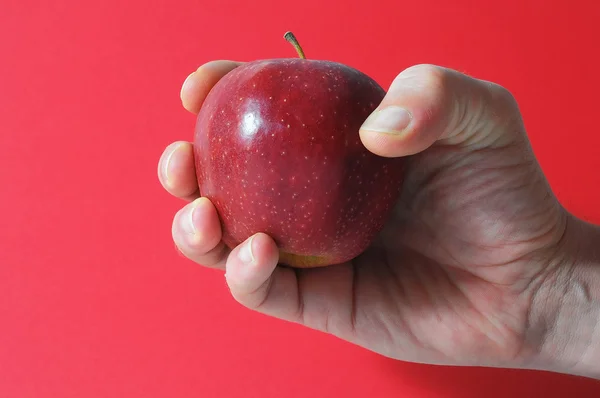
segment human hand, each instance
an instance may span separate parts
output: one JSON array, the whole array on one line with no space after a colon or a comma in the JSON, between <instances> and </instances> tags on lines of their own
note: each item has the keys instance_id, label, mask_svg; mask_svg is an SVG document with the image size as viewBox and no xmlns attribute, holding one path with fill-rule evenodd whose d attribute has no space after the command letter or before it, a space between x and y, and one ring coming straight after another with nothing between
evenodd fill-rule
<instances>
[{"instance_id":1,"label":"human hand","mask_svg":"<svg viewBox=\"0 0 600 398\"><path fill-rule=\"evenodd\" d=\"M399 203L376 245L349 263L314 269L296 269L278 266L278 250L272 238L260 232L232 250L222 242L218 212L208 199L199 197L194 167L192 143L177 142L167 147L159 162L159 178L168 193L191 202L175 215L172 232L177 247L189 259L207 267L223 269L233 297L244 306L278 318L321 330L389 357L421 363L536 368L548 367L541 355L545 326L531 321L537 296L561 265L557 255L570 217L554 196L530 148L517 104L507 89L436 66L424 65L408 68L396 78L379 108L383 120L369 118L359 133L365 146L377 155L392 157L409 156L406 178ZM240 64L227 61L217 61L203 65L186 80L181 92L182 105L191 112L198 113L209 90L218 80ZM413 118L406 130L394 123L392 106L408 110Z\"/></svg>"}]
</instances>

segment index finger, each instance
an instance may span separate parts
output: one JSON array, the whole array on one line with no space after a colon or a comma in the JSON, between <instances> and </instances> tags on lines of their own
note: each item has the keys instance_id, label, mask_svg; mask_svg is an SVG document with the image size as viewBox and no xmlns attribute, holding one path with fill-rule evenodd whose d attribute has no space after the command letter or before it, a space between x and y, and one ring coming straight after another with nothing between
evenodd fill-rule
<instances>
[{"instance_id":1,"label":"index finger","mask_svg":"<svg viewBox=\"0 0 600 398\"><path fill-rule=\"evenodd\" d=\"M189 75L183 84L181 89L180 96L183 107L190 112L196 114L200 111L202 105L206 97L212 88L221 78L234 69L242 64L242 62L229 61L225 60L218 60L209 62L199 67L196 71Z\"/></svg>"}]
</instances>

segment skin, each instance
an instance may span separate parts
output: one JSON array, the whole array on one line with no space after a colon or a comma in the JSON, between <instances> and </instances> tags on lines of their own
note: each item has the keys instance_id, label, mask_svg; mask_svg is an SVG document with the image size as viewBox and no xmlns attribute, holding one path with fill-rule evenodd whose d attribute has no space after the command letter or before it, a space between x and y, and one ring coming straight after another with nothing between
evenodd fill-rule
<instances>
[{"instance_id":1,"label":"skin","mask_svg":"<svg viewBox=\"0 0 600 398\"><path fill-rule=\"evenodd\" d=\"M589 375L600 374L582 364L592 338L597 298L592 294L569 295L580 280L588 282L598 279L595 264L600 264L600 256L590 251L600 240L596 227L585 225L565 211L554 196L530 148L516 100L503 87L436 66L419 65L400 72L377 110L397 105L410 112L410 125L362 126L359 135L364 146L376 155L387 157L410 156L400 200L375 244L352 262L315 269L292 269L278 266L278 250L273 240L263 233L255 235L231 251L224 245L217 212L209 199L198 197L192 144L184 141L168 145L159 162L158 177L168 192L189 202L175 215L172 232L175 243L185 256L203 266L225 270L227 283L235 300L252 310L317 329L392 358L423 363L541 369ZM180 91L183 107L193 113L198 113L211 86L241 63L217 60L204 65L188 77ZM568 345L563 335L573 336L583 348L579 351ZM585 241L585 272L572 253L581 253ZM589 322L584 326L573 320L581 312ZM558 320L565 311L573 316L570 321ZM559 281L564 288L557 296L555 287Z\"/></svg>"}]
</instances>

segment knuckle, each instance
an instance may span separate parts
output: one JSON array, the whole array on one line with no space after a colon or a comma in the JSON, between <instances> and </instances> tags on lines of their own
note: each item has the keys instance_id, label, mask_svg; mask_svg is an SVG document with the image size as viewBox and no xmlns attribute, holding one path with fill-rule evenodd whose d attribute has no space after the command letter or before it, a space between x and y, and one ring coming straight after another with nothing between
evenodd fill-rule
<instances>
[{"instance_id":1,"label":"knuckle","mask_svg":"<svg viewBox=\"0 0 600 398\"><path fill-rule=\"evenodd\" d=\"M517 110L518 108L518 103L516 98L513 93L509 90L501 86L497 85L497 94L501 103L511 110Z\"/></svg>"},{"instance_id":2,"label":"knuckle","mask_svg":"<svg viewBox=\"0 0 600 398\"><path fill-rule=\"evenodd\" d=\"M485 82L490 105L494 107L497 111L499 113L505 116L521 114L520 112L517 99L511 91L499 84L492 82Z\"/></svg>"},{"instance_id":3,"label":"knuckle","mask_svg":"<svg viewBox=\"0 0 600 398\"><path fill-rule=\"evenodd\" d=\"M236 282L229 280L228 281L232 297L240 304L252 310L259 311L264 305L270 296L271 284L271 277L257 286L252 285L248 285L245 281L241 283L238 281Z\"/></svg>"},{"instance_id":4,"label":"knuckle","mask_svg":"<svg viewBox=\"0 0 600 398\"><path fill-rule=\"evenodd\" d=\"M443 89L447 87L449 80L449 70L440 66L429 64L418 64L405 69L398 77L401 79L410 79L417 85L421 87L426 87L429 89Z\"/></svg>"}]
</instances>

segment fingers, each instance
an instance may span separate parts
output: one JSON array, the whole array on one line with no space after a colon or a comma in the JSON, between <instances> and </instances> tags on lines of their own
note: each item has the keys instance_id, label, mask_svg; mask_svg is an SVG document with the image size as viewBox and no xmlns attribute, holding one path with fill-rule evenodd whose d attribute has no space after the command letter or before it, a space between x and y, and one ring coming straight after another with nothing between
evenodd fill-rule
<instances>
[{"instance_id":1,"label":"fingers","mask_svg":"<svg viewBox=\"0 0 600 398\"><path fill-rule=\"evenodd\" d=\"M482 147L493 145L504 145L515 138L514 132L521 132L521 128L515 127L512 132L503 127L508 123L520 123L520 116L517 105L508 91L497 85L469 77L452 70L430 65L419 65L405 70L397 76L379 107L373 112L360 129L361 140L370 151L381 156L393 157L410 155L423 151L437 141L441 140L448 144L476 145Z\"/></svg>"},{"instance_id":2,"label":"fingers","mask_svg":"<svg viewBox=\"0 0 600 398\"><path fill-rule=\"evenodd\" d=\"M267 234L259 233L254 235L233 250L226 263L226 279L232 294L235 299L243 305L251 309L284 319L297 318L299 306L295 273L292 269L277 267L279 256L276 244Z\"/></svg>"},{"instance_id":3,"label":"fingers","mask_svg":"<svg viewBox=\"0 0 600 398\"><path fill-rule=\"evenodd\" d=\"M172 144L167 147L160 158L158 166L158 176L161 183L168 192L177 197L193 201L176 214L172 228L172 234L176 245L183 255L204 266L224 269L225 263L229 250L221 240L222 233L218 215L212 203L207 198L198 198L199 194L195 170L193 148L192 143L179 141ZM182 87L180 95L184 108L193 113L198 113L206 96L211 89L222 77L242 63L227 61L214 61L203 65L196 71L189 75Z\"/></svg>"},{"instance_id":4,"label":"fingers","mask_svg":"<svg viewBox=\"0 0 600 398\"><path fill-rule=\"evenodd\" d=\"M188 76L182 86L180 95L183 107L190 112L197 114L200 110L204 100L212 88L221 78L234 69L243 63L238 62L221 60L209 62L201 66L194 72Z\"/></svg>"},{"instance_id":5,"label":"fingers","mask_svg":"<svg viewBox=\"0 0 600 398\"><path fill-rule=\"evenodd\" d=\"M195 200L199 195L194 163L193 147L191 143L179 141L171 144L164 151L160 158L158 166L158 177L160 182L167 191L176 197L188 200Z\"/></svg>"},{"instance_id":6,"label":"fingers","mask_svg":"<svg viewBox=\"0 0 600 398\"><path fill-rule=\"evenodd\" d=\"M217 212L213 204L206 198L202 197L187 205L176 214L173 224L172 235L177 247L184 256L203 266L226 270L226 279L232 295L241 304L253 310L281 319L298 323L348 339L353 329L353 269L349 264L326 267L321 269L297 270L278 266L279 250L274 240L264 233L257 233L231 251L227 247L222 241L222 232Z\"/></svg>"},{"instance_id":7,"label":"fingers","mask_svg":"<svg viewBox=\"0 0 600 398\"><path fill-rule=\"evenodd\" d=\"M232 251L226 263L226 279L232 295L241 304L253 310L281 319L302 324L307 327L333 334L342 338L351 339L354 331L354 321L356 301L354 297L354 269L350 263L313 269L295 269L278 266L279 252L275 243L267 234L259 233L250 238Z\"/></svg>"},{"instance_id":8,"label":"fingers","mask_svg":"<svg viewBox=\"0 0 600 398\"><path fill-rule=\"evenodd\" d=\"M174 242L183 255L195 262L199 264L207 267L224 269L226 259L229 251L225 244L221 240L222 236L222 232L218 215L215 207L207 198L201 197L188 204L176 214L172 228L172 234Z\"/></svg>"},{"instance_id":9,"label":"fingers","mask_svg":"<svg viewBox=\"0 0 600 398\"><path fill-rule=\"evenodd\" d=\"M198 196L198 189L195 171L192 143L178 141L172 144L166 148L159 161L158 172L159 179L164 188L174 196L194 201ZM198 113L206 96L211 89L222 77L242 63L232 61L213 61L203 65L196 71L189 75L183 84L181 91L181 100L184 108L193 113Z\"/></svg>"}]
</instances>

